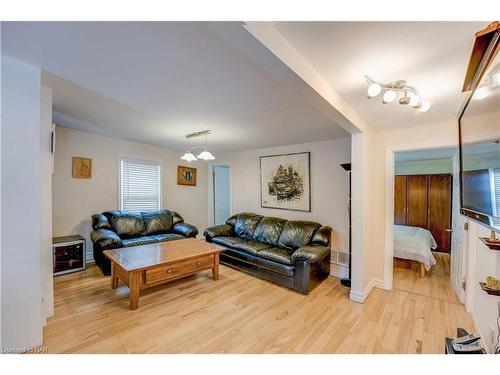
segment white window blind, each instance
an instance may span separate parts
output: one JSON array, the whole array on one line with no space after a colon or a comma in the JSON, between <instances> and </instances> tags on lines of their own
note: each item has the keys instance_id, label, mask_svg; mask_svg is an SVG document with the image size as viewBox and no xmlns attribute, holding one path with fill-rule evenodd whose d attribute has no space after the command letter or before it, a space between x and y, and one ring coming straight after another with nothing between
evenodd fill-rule
<instances>
[{"instance_id":1,"label":"white window blind","mask_svg":"<svg viewBox=\"0 0 500 375\"><path fill-rule=\"evenodd\" d=\"M161 209L161 178L160 163L152 161L140 160L125 157L121 159L120 167L121 171L120 178L120 209L124 211L144 211Z\"/></svg>"}]
</instances>

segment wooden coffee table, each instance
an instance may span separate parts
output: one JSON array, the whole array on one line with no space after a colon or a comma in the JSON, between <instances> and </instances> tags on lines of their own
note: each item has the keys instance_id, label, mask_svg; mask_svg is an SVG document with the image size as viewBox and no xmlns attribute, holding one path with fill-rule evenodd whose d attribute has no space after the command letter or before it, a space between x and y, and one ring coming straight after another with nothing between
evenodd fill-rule
<instances>
[{"instance_id":1,"label":"wooden coffee table","mask_svg":"<svg viewBox=\"0 0 500 375\"><path fill-rule=\"evenodd\" d=\"M212 269L213 280L219 280L219 253L225 249L209 243L191 238L151 244L103 251L104 255L111 260L111 289L117 288L119 280L125 283L130 288L130 307L133 311L138 308L140 291L144 289L184 277L205 270Z\"/></svg>"}]
</instances>

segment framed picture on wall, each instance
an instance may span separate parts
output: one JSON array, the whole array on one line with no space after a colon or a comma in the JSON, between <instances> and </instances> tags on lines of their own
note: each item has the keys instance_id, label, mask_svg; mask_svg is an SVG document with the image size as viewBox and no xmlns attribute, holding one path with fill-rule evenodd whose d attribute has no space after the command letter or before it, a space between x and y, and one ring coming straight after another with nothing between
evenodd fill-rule
<instances>
[{"instance_id":1,"label":"framed picture on wall","mask_svg":"<svg viewBox=\"0 0 500 375\"><path fill-rule=\"evenodd\" d=\"M196 175L197 171L196 168L185 167L183 166L178 166L177 169L177 181L178 185L195 186L196 186Z\"/></svg>"},{"instance_id":2,"label":"framed picture on wall","mask_svg":"<svg viewBox=\"0 0 500 375\"><path fill-rule=\"evenodd\" d=\"M72 160L72 176L73 178L84 179L90 179L92 176L92 159L88 158L80 157L73 157Z\"/></svg>"},{"instance_id":3,"label":"framed picture on wall","mask_svg":"<svg viewBox=\"0 0 500 375\"><path fill-rule=\"evenodd\" d=\"M268 208L272 208L311 212L310 169L310 152L288 154L265 156L260 156L261 203L261 207Z\"/></svg>"}]
</instances>

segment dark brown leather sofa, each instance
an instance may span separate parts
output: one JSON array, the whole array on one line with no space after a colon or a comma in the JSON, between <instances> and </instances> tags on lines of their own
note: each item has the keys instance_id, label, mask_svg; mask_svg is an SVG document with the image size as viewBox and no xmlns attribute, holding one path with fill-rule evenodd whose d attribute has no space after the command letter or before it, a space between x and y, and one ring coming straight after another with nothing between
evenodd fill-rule
<instances>
[{"instance_id":1,"label":"dark brown leather sofa","mask_svg":"<svg viewBox=\"0 0 500 375\"><path fill-rule=\"evenodd\" d=\"M287 220L273 217L265 217L250 213L240 213L229 218L225 224L208 228L204 231L205 240L223 246L228 249L220 254L220 262L303 293L307 294L329 275L330 269L330 248L331 228L315 222Z\"/></svg>"},{"instance_id":2,"label":"dark brown leather sofa","mask_svg":"<svg viewBox=\"0 0 500 375\"><path fill-rule=\"evenodd\" d=\"M194 237L198 234L198 229L193 225L185 223L183 218L176 212L163 209L154 211L142 212L120 211L110 211L98 214L92 216L92 226L91 239L93 243L93 248L94 260L105 276L111 274L110 260L103 255L103 250L142 245L187 238Z\"/></svg>"}]
</instances>

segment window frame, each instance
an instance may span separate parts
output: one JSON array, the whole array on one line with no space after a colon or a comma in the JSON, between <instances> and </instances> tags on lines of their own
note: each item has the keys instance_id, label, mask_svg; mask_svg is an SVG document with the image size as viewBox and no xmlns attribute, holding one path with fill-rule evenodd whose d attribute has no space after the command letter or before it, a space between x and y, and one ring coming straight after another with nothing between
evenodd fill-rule
<instances>
[{"instance_id":1,"label":"window frame","mask_svg":"<svg viewBox=\"0 0 500 375\"><path fill-rule=\"evenodd\" d=\"M117 166L118 196L118 209L123 212L123 200L122 191L123 193L122 184L122 160L127 159L139 162L144 162L149 163L158 164L159 170L159 174L158 178L159 184L158 191L159 189L158 200L159 206L158 210L162 208L163 198L163 163L161 159L139 156L124 154L118 155Z\"/></svg>"}]
</instances>

